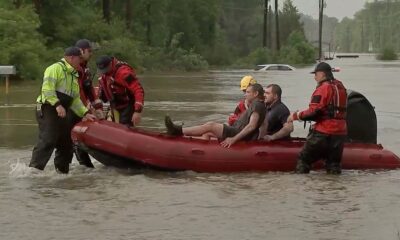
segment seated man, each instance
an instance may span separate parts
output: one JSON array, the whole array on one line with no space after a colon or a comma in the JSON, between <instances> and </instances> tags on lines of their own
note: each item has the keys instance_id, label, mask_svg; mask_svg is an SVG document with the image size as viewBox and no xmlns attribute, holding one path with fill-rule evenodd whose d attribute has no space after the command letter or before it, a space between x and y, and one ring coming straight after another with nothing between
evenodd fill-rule
<instances>
[{"instance_id":1,"label":"seated man","mask_svg":"<svg viewBox=\"0 0 400 240\"><path fill-rule=\"evenodd\" d=\"M290 114L289 110L284 103L281 102L281 97L282 91L279 85L275 84L269 84L265 90L265 99L264 101L266 105L266 116L263 124L260 128L260 134L259 138L264 140L271 141L290 137L290 133L293 132L293 123L288 123L287 119Z\"/></svg>"},{"instance_id":2,"label":"seated man","mask_svg":"<svg viewBox=\"0 0 400 240\"><path fill-rule=\"evenodd\" d=\"M255 84L249 86L246 90L245 98L249 102L250 106L249 107L234 124L232 127L221 123L209 122L203 125L183 128L174 124L168 116L165 117L165 123L169 135L179 136L183 135L188 136L201 136L205 134L210 135L223 140L220 145L228 148L239 140L255 140L259 135L259 129L263 122L266 114L266 109L263 101L264 97L264 92L263 87L259 84Z\"/></svg>"},{"instance_id":3,"label":"seated man","mask_svg":"<svg viewBox=\"0 0 400 240\"><path fill-rule=\"evenodd\" d=\"M229 118L228 119L228 125L231 126L238 120L242 113L243 113L248 109L249 105L249 104L244 97L243 99L240 100L235 109L234 113L230 114ZM251 84L254 84L258 82L251 76L244 76L241 80L240 85L240 89L245 95L247 87Z\"/></svg>"}]
</instances>

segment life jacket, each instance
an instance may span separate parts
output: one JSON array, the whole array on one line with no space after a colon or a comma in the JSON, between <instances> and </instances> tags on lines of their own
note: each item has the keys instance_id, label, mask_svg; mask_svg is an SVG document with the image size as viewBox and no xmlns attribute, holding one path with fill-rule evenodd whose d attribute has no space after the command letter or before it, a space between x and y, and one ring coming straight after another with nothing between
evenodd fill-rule
<instances>
[{"instance_id":1,"label":"life jacket","mask_svg":"<svg viewBox=\"0 0 400 240\"><path fill-rule=\"evenodd\" d=\"M325 116L329 119L333 119L342 120L346 119L347 107L347 92L345 88L341 82L335 79L331 81L328 82L330 83L333 94L333 95L329 104L328 103L327 112L327 116Z\"/></svg>"},{"instance_id":2,"label":"life jacket","mask_svg":"<svg viewBox=\"0 0 400 240\"><path fill-rule=\"evenodd\" d=\"M128 105L133 101L133 99L130 93L127 88L118 82L115 77L119 69L124 66L129 68L129 69L133 70L133 69L130 65L125 62L120 61L116 61L115 65L113 67L113 73L111 76L107 76L103 75L102 80L100 84L108 101L109 101L114 105L116 109L120 109L124 108Z\"/></svg>"},{"instance_id":3,"label":"life jacket","mask_svg":"<svg viewBox=\"0 0 400 240\"><path fill-rule=\"evenodd\" d=\"M247 107L245 99L242 99L238 104L236 108L235 109L234 113L231 114L228 119L228 123L231 127L233 125L240 116L241 114L247 110L248 106Z\"/></svg>"},{"instance_id":4,"label":"life jacket","mask_svg":"<svg viewBox=\"0 0 400 240\"><path fill-rule=\"evenodd\" d=\"M330 92L330 96L329 101L325 108L321 110L320 115L316 118L316 122L314 126L315 130L326 134L341 135L346 135L347 133L346 115L347 111L347 93L345 88L341 82L335 79L330 81L324 84L329 84L329 88L324 88Z\"/></svg>"}]
</instances>

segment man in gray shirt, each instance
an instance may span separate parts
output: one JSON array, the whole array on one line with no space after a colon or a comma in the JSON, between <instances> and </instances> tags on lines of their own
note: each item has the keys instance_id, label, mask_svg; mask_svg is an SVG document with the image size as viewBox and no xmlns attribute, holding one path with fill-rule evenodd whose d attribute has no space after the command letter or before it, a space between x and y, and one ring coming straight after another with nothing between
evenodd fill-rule
<instances>
[{"instance_id":1,"label":"man in gray shirt","mask_svg":"<svg viewBox=\"0 0 400 240\"><path fill-rule=\"evenodd\" d=\"M188 127L183 128L180 126L174 124L168 116L165 117L165 123L169 135L178 136L192 136L199 137L205 135L212 136L222 140L221 145L228 148L239 140L256 140L259 135L259 128L263 123L265 118L266 110L263 100L264 98L264 88L259 84L253 84L246 88L245 97L250 106L240 117L233 126L219 123L211 122L198 126Z\"/></svg>"}]
</instances>

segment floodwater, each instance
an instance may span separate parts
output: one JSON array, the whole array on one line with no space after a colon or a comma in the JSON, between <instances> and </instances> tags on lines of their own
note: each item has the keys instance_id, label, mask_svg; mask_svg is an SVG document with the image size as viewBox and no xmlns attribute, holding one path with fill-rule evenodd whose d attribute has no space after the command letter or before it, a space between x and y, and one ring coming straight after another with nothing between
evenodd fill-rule
<instances>
[{"instance_id":1,"label":"floodwater","mask_svg":"<svg viewBox=\"0 0 400 240\"><path fill-rule=\"evenodd\" d=\"M39 82L11 82L11 93L6 107L4 81L0 89L0 239L211 239L400 239L400 170L388 171L346 171L340 176L329 176L322 172L313 172L307 176L284 173L202 174L192 172L170 173L151 171L140 172L107 168L96 162L96 169L86 169L73 160L70 175L56 175L51 159L44 172L33 171L27 167L37 136L37 127L34 118L34 101L39 89ZM175 121L183 121L186 126L212 120L224 122L241 96L238 85L242 75L253 74L261 84L278 83L283 89L283 100L292 111L306 107L315 85L312 75L308 74L313 66L307 66L292 72L261 73L250 70L213 71L202 73L180 74L156 74L140 76L146 91L146 103L142 126L155 131L163 131L163 116L168 113ZM367 96L376 109L378 120L378 141L400 156L400 96L400 62L381 62L366 54L358 59L333 60L331 64L343 70L335 75L350 89L357 90ZM306 131L300 123L295 125L295 136L306 136Z\"/></svg>"}]
</instances>

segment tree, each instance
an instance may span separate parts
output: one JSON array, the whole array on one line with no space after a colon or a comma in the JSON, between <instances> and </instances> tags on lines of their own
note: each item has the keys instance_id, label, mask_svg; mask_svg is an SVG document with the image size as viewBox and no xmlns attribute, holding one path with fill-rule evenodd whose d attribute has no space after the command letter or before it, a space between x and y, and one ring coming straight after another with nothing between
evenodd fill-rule
<instances>
[{"instance_id":1,"label":"tree","mask_svg":"<svg viewBox=\"0 0 400 240\"><path fill-rule=\"evenodd\" d=\"M276 34L276 48L278 52L280 49L280 36L279 19L279 13L278 4L278 0L275 0L275 20L276 28L275 26Z\"/></svg>"},{"instance_id":2,"label":"tree","mask_svg":"<svg viewBox=\"0 0 400 240\"><path fill-rule=\"evenodd\" d=\"M283 44L286 44L290 34L295 31L303 33L304 32L303 27L303 25L300 20L300 14L298 10L293 4L292 0L284 0L282 11L279 17L280 21L280 26L281 28L280 35Z\"/></svg>"},{"instance_id":3,"label":"tree","mask_svg":"<svg viewBox=\"0 0 400 240\"><path fill-rule=\"evenodd\" d=\"M105 22L110 23L111 14L110 5L110 0L102 0L103 14L103 18L107 21Z\"/></svg>"},{"instance_id":4,"label":"tree","mask_svg":"<svg viewBox=\"0 0 400 240\"><path fill-rule=\"evenodd\" d=\"M21 6L17 9L13 8L0 8L0 30L0 45L2 50L0 52L0 65L15 65L17 69L19 76L26 79L40 78L45 65L49 63L46 48L44 44L44 37L36 30L39 26L40 23L38 15L36 14L32 5L28 6Z\"/></svg>"}]
</instances>

